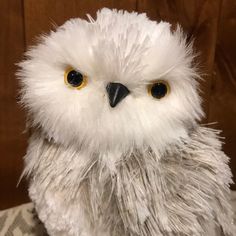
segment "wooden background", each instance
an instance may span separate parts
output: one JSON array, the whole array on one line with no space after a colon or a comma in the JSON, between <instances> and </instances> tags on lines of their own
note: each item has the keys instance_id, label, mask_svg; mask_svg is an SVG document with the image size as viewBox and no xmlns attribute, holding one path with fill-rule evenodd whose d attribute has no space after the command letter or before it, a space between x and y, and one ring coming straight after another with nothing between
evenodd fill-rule
<instances>
[{"instance_id":1,"label":"wooden background","mask_svg":"<svg viewBox=\"0 0 236 236\"><path fill-rule=\"evenodd\" d=\"M188 34L189 39L195 38L195 46L200 53L201 68L205 78L202 87L206 117L203 123L217 121L216 127L223 130L223 134L226 138L224 149L231 159L231 167L236 177L236 77L236 0L230 0L0 0L1 11L0 16L1 27L0 32L0 210L9 207L28 201L26 183L22 182L16 189L18 179L22 170L22 159L26 150L28 134L24 132L25 117L17 103L17 82L14 75L16 68L15 63L22 59L22 54L35 40L35 36L43 32L47 32L52 29L54 24L60 25L66 20L72 17L85 17L85 13L90 13L93 17L98 9L105 7L132 10L146 13L151 19L158 20L162 19L174 23L179 22Z\"/></svg>"}]
</instances>

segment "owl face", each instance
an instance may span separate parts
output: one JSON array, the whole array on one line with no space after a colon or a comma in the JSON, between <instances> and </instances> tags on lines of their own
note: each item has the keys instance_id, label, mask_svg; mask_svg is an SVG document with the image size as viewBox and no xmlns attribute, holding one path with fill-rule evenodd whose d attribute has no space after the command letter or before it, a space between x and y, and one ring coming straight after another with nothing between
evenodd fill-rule
<instances>
[{"instance_id":1,"label":"owl face","mask_svg":"<svg viewBox=\"0 0 236 236\"><path fill-rule=\"evenodd\" d=\"M96 21L89 17L89 21L78 19L70 20L49 35L41 37L41 42L26 53L27 59L20 64L19 76L22 86L22 101L29 113L31 125L40 128L47 138L52 139L61 145L90 150L96 152L109 149L127 151L135 148L144 149L149 147L158 152L163 152L168 145L188 135L188 130L203 116L200 104L200 100L197 92L196 71L192 64L193 56L191 46L186 44L186 40L179 28L171 33L170 24L163 22L157 23L148 19L145 14L141 14L105 9L103 9L97 13Z\"/></svg>"}]
</instances>

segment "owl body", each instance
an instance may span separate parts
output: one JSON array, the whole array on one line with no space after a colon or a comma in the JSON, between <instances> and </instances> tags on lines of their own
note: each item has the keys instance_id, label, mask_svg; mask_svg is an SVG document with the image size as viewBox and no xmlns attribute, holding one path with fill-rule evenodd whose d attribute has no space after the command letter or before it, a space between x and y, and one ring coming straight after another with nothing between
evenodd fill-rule
<instances>
[{"instance_id":1,"label":"owl body","mask_svg":"<svg viewBox=\"0 0 236 236\"><path fill-rule=\"evenodd\" d=\"M127 235L206 235L213 236L218 222L229 235L233 234L232 212L230 208L228 196L229 192L227 182L231 181L230 169L227 164L228 159L221 150L221 143L218 139L218 132L205 127L197 127L192 132L189 138L171 145L165 154L160 160L149 149L142 153L138 149L126 154L110 151L96 154L92 157L85 151L78 152L70 148L65 148L46 140L38 133L32 136L26 161L26 170L31 168L33 177L31 181L29 191L30 196L35 204L39 217L44 223L50 235L79 235L100 236L107 235L112 236ZM112 170L102 159L112 158L118 160Z\"/></svg>"},{"instance_id":2,"label":"owl body","mask_svg":"<svg viewBox=\"0 0 236 236\"><path fill-rule=\"evenodd\" d=\"M36 207L39 217L45 225L49 235L94 236L119 236L194 235L198 236L209 235L216 225L221 226L226 235L233 235L234 228L229 200L229 185L231 181L231 174L228 164L228 158L221 150L221 144L217 131L197 124L203 116L200 98L198 94L198 74L193 62L194 56L191 43L186 43L186 38L179 28L172 32L168 23L150 21L146 15L106 9L98 12L96 21L89 17L90 22L79 19L72 19L47 36L42 37L41 42L26 53L27 59L20 64L21 68L18 74L22 85L22 102L28 111L29 117L28 121L33 130L25 160L25 169L23 174L30 178L29 194Z\"/></svg>"}]
</instances>

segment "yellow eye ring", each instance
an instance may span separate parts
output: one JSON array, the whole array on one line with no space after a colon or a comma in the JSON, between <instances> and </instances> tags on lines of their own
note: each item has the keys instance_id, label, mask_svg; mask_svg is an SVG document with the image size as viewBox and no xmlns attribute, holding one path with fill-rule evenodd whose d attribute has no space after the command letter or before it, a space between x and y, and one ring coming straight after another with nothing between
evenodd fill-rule
<instances>
[{"instance_id":1,"label":"yellow eye ring","mask_svg":"<svg viewBox=\"0 0 236 236\"><path fill-rule=\"evenodd\" d=\"M85 76L80 72L72 68L70 68L66 70L64 74L64 78L65 84L69 86L71 88L80 89L84 88L87 84L87 77Z\"/></svg>"},{"instance_id":2,"label":"yellow eye ring","mask_svg":"<svg viewBox=\"0 0 236 236\"><path fill-rule=\"evenodd\" d=\"M158 80L156 81L155 81L151 84L147 86L148 92L150 95L156 99L160 99L164 97L170 93L170 87L167 81L162 80Z\"/></svg>"}]
</instances>

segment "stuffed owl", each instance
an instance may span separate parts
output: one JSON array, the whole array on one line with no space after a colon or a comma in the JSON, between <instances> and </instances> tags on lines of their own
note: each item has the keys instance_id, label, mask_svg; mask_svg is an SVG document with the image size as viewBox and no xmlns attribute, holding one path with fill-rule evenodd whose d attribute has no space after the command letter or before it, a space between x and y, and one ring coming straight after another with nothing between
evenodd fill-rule
<instances>
[{"instance_id":1,"label":"stuffed owl","mask_svg":"<svg viewBox=\"0 0 236 236\"><path fill-rule=\"evenodd\" d=\"M226 235L235 235L229 199L229 185L232 181L227 157L222 151L218 131L199 124L203 114L198 89L199 74L193 62L195 57L191 43L186 43L186 37L178 26L173 32L169 23L151 21L145 15L131 12L103 9L98 11L96 21L89 15L88 20L72 19L46 36L42 36L38 45L31 48L26 54L26 59L21 63L18 75L22 87L21 92L22 103L28 112L28 126L33 130L25 159L25 169L23 174L29 177L29 193L39 216L50 236L208 236L215 226L220 226Z\"/></svg>"}]
</instances>

